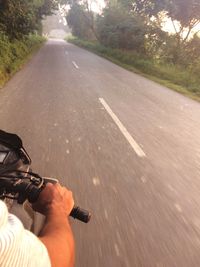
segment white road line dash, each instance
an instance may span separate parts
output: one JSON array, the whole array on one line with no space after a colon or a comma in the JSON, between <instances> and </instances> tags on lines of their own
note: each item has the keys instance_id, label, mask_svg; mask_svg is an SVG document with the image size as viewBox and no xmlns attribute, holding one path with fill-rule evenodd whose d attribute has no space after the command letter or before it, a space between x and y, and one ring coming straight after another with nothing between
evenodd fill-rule
<instances>
[{"instance_id":1,"label":"white road line dash","mask_svg":"<svg viewBox=\"0 0 200 267\"><path fill-rule=\"evenodd\" d=\"M136 154L140 157L146 157L146 155L139 145L136 142L130 134L125 127L118 118L113 112L109 106L103 98L99 98L99 100L106 110L111 117L114 121L118 127L129 143L134 150Z\"/></svg>"},{"instance_id":2,"label":"white road line dash","mask_svg":"<svg viewBox=\"0 0 200 267\"><path fill-rule=\"evenodd\" d=\"M98 177L94 177L93 179L93 183L95 186L99 186L100 185L100 181Z\"/></svg>"},{"instance_id":3,"label":"white road line dash","mask_svg":"<svg viewBox=\"0 0 200 267\"><path fill-rule=\"evenodd\" d=\"M75 63L77 62L72 61L72 63L76 69L79 69L79 66Z\"/></svg>"},{"instance_id":4,"label":"white road line dash","mask_svg":"<svg viewBox=\"0 0 200 267\"><path fill-rule=\"evenodd\" d=\"M65 51L65 54L68 55L68 51Z\"/></svg>"},{"instance_id":5,"label":"white road line dash","mask_svg":"<svg viewBox=\"0 0 200 267\"><path fill-rule=\"evenodd\" d=\"M116 254L119 258L120 255L120 252L117 244L115 242L114 246Z\"/></svg>"},{"instance_id":6,"label":"white road line dash","mask_svg":"<svg viewBox=\"0 0 200 267\"><path fill-rule=\"evenodd\" d=\"M181 206L177 203L175 203L175 207L178 211L178 212L182 213L182 209Z\"/></svg>"},{"instance_id":7,"label":"white road line dash","mask_svg":"<svg viewBox=\"0 0 200 267\"><path fill-rule=\"evenodd\" d=\"M105 217L108 221L108 213L106 209L104 211Z\"/></svg>"}]
</instances>

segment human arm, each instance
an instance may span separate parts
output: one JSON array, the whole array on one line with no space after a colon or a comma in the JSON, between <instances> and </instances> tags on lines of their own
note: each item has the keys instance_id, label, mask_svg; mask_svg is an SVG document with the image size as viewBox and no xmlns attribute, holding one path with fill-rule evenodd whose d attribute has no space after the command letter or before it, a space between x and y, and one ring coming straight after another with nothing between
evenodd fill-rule
<instances>
[{"instance_id":1,"label":"human arm","mask_svg":"<svg viewBox=\"0 0 200 267\"><path fill-rule=\"evenodd\" d=\"M43 214L46 218L45 223L39 235L39 238L46 247L48 251L52 266L53 267L70 267L74 266L74 241L71 229L69 222L68 217L74 205L72 193L65 188L60 186L59 184L51 185L53 184L47 184L44 190L42 191L38 200L33 206L34 210L35 210Z\"/></svg>"}]
</instances>

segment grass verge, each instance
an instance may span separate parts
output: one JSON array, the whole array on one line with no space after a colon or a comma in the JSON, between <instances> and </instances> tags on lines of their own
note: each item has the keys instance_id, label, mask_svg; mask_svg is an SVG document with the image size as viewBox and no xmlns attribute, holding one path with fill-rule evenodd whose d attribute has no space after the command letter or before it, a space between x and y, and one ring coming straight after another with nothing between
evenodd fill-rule
<instances>
[{"instance_id":1,"label":"grass verge","mask_svg":"<svg viewBox=\"0 0 200 267\"><path fill-rule=\"evenodd\" d=\"M27 62L30 59L34 52L35 52L41 47L45 40L46 39L42 37L37 35L30 35L26 37L25 36L23 40L15 40L11 42L6 35L0 33L0 88L2 88L5 83Z\"/></svg>"},{"instance_id":2,"label":"grass verge","mask_svg":"<svg viewBox=\"0 0 200 267\"><path fill-rule=\"evenodd\" d=\"M93 52L127 69L143 76L156 82L184 95L189 97L195 100L200 101L200 77L194 74L192 70L185 69L180 66L171 65L167 64L160 64L150 59L136 53L132 52L122 51L123 50L109 48L102 45L97 42L88 41L79 39L74 37L68 37L67 41Z\"/></svg>"}]
</instances>

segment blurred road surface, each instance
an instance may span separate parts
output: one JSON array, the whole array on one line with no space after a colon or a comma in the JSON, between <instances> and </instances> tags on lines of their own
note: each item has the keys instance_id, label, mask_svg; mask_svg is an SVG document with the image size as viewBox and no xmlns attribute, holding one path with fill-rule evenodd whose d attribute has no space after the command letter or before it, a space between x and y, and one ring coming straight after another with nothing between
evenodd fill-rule
<instances>
[{"instance_id":1,"label":"blurred road surface","mask_svg":"<svg viewBox=\"0 0 200 267\"><path fill-rule=\"evenodd\" d=\"M88 226L72 220L77 246L75 267L200 267L200 104L111 63L91 53L60 40L50 40L39 52L0 92L0 124L2 129L17 133L23 138L25 146L33 159L33 169L45 176L58 177L62 183L72 189L77 203L93 212L92 222Z\"/></svg>"}]
</instances>

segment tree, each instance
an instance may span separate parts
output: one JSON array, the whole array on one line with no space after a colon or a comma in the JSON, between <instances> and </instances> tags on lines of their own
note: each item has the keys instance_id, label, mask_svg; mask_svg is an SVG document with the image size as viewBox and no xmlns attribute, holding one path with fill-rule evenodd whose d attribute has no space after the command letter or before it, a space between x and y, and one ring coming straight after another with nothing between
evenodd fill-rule
<instances>
[{"instance_id":1,"label":"tree","mask_svg":"<svg viewBox=\"0 0 200 267\"><path fill-rule=\"evenodd\" d=\"M130 50L142 51L144 48L144 42L146 31L141 17L136 14L130 14L128 10L120 3L116 1L114 2L112 1L104 10L101 16L98 17L97 24L97 31L99 38L100 42L107 46L114 48L118 48Z\"/></svg>"},{"instance_id":2,"label":"tree","mask_svg":"<svg viewBox=\"0 0 200 267\"><path fill-rule=\"evenodd\" d=\"M175 37L170 37L168 41L169 41L170 45L174 63L182 62L182 58L185 52L184 50L187 45L187 43L191 37L191 33L194 34L194 29L200 22L200 0L128 0L131 4L129 2L129 7L131 6L131 10L133 10L147 19L146 23L149 24L156 20L158 24L160 24L159 28L161 28L161 23L166 16L170 19L175 32ZM124 0L118 0L122 2L126 0Z\"/></svg>"},{"instance_id":3,"label":"tree","mask_svg":"<svg viewBox=\"0 0 200 267\"><path fill-rule=\"evenodd\" d=\"M88 0L82 1L79 3L81 1L75 0L73 1L69 0L70 8L66 18L69 26L72 30L72 33L76 36L81 38L92 39L96 39L98 38L96 34L95 25L95 15L91 8L90 4Z\"/></svg>"},{"instance_id":4,"label":"tree","mask_svg":"<svg viewBox=\"0 0 200 267\"><path fill-rule=\"evenodd\" d=\"M172 24L177 36L182 42L186 42L190 36L190 34L195 27L200 23L200 0L145 0L135 0L135 6L138 11L142 12L150 17L159 17L160 14L164 15L171 19ZM178 27L177 25L178 22Z\"/></svg>"},{"instance_id":5,"label":"tree","mask_svg":"<svg viewBox=\"0 0 200 267\"><path fill-rule=\"evenodd\" d=\"M28 34L37 30L40 22L44 15L51 14L52 10L56 7L54 0L30 0L32 1L26 0L0 0L0 29L6 33L10 39L19 39Z\"/></svg>"},{"instance_id":6,"label":"tree","mask_svg":"<svg viewBox=\"0 0 200 267\"><path fill-rule=\"evenodd\" d=\"M37 16L37 18L41 20L42 18L43 20L44 16L52 15L54 11L58 9L58 2L60 1L46 0L34 0L33 2L35 10L35 12Z\"/></svg>"},{"instance_id":7,"label":"tree","mask_svg":"<svg viewBox=\"0 0 200 267\"><path fill-rule=\"evenodd\" d=\"M200 22L200 0L189 0L191 1L185 0L173 0L168 5L166 9L166 14L171 20L178 39L178 41L183 43L187 42L189 37L190 37L190 34L196 25L197 26ZM175 21L179 23L178 27L176 26Z\"/></svg>"}]
</instances>

